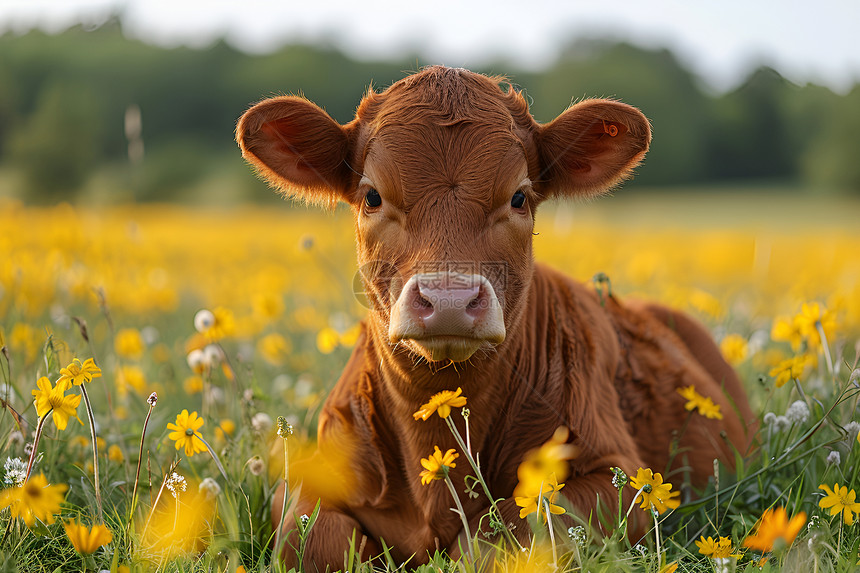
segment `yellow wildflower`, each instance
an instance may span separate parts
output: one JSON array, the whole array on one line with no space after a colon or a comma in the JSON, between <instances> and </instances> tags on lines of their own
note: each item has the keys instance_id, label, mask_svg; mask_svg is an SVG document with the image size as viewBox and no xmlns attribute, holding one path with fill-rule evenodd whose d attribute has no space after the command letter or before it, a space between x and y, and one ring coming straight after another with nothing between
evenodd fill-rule
<instances>
[{"instance_id":1,"label":"yellow wildflower","mask_svg":"<svg viewBox=\"0 0 860 573\"><path fill-rule=\"evenodd\" d=\"M543 483L538 483L534 488L520 496L515 497L515 502L517 506L521 507L519 517L524 519L527 515L537 512L545 521L545 517L546 508L544 502L548 504L550 513L560 515L565 513L564 508L554 504L559 492L565 485L564 483L559 484L555 474L551 473Z\"/></svg>"},{"instance_id":2,"label":"yellow wildflower","mask_svg":"<svg viewBox=\"0 0 860 573\"><path fill-rule=\"evenodd\" d=\"M91 382L93 378L102 376L100 368L96 366L92 358L87 359L83 364L76 357L67 367L60 370L61 375L57 382L58 386L62 384L65 390L69 388L73 385L79 385Z\"/></svg>"},{"instance_id":3,"label":"yellow wildflower","mask_svg":"<svg viewBox=\"0 0 860 573\"><path fill-rule=\"evenodd\" d=\"M85 555L93 553L100 547L109 544L113 539L112 532L104 525L99 524L89 528L82 524L75 522L68 522L64 524L65 530L73 546L78 553Z\"/></svg>"},{"instance_id":4,"label":"yellow wildflower","mask_svg":"<svg viewBox=\"0 0 860 573\"><path fill-rule=\"evenodd\" d=\"M183 381L183 388L186 393L190 395L197 393L202 392L204 386L204 382L201 376L195 374L187 378Z\"/></svg>"},{"instance_id":5,"label":"yellow wildflower","mask_svg":"<svg viewBox=\"0 0 860 573\"><path fill-rule=\"evenodd\" d=\"M715 540L710 536L706 538L702 535L700 539L695 542L699 549L699 553L703 555L714 559L727 558L730 556L732 548L731 538L720 536Z\"/></svg>"},{"instance_id":6,"label":"yellow wildflower","mask_svg":"<svg viewBox=\"0 0 860 573\"><path fill-rule=\"evenodd\" d=\"M723 417L720 411L720 406L714 403L710 397L705 397L701 395L696 391L694 386L692 385L675 390L687 400L685 407L689 412L697 409L699 414L711 419L722 419Z\"/></svg>"},{"instance_id":7,"label":"yellow wildflower","mask_svg":"<svg viewBox=\"0 0 860 573\"><path fill-rule=\"evenodd\" d=\"M679 491L672 492L672 483L664 482L661 473L654 474L651 469L647 469L639 468L636 476L632 476L630 480L630 486L637 490L642 490L634 501L637 502L641 499L641 508L647 510L652 506L661 514L670 508L674 509L680 506Z\"/></svg>"},{"instance_id":8,"label":"yellow wildflower","mask_svg":"<svg viewBox=\"0 0 860 573\"><path fill-rule=\"evenodd\" d=\"M196 411L189 414L188 410L184 409L176 418L176 423L167 423L167 429L174 430L168 435L168 439L174 440L176 451L184 447L186 456L193 456L194 454L207 451L206 446L200 438L198 430L204 425L204 420L198 416Z\"/></svg>"},{"instance_id":9,"label":"yellow wildflower","mask_svg":"<svg viewBox=\"0 0 860 573\"><path fill-rule=\"evenodd\" d=\"M847 486L840 487L838 483L835 482L832 490L825 484L820 485L818 489L824 490L828 494L819 501L819 506L824 509L829 509L831 516L835 516L841 512L843 516L844 525L854 525L854 513L860 513L860 503L856 503L856 493L854 489L848 490Z\"/></svg>"},{"instance_id":10,"label":"yellow wildflower","mask_svg":"<svg viewBox=\"0 0 860 573\"><path fill-rule=\"evenodd\" d=\"M452 407L461 407L465 406L467 401L466 397L461 396L462 389L458 387L456 391L452 391L446 390L433 395L427 403L421 406L421 408L413 414L415 420L422 419L426 421L433 413L437 413L442 418L447 418L450 414Z\"/></svg>"},{"instance_id":11,"label":"yellow wildflower","mask_svg":"<svg viewBox=\"0 0 860 573\"><path fill-rule=\"evenodd\" d=\"M112 444L108 450L108 459L113 462L120 463L124 462L124 457L123 453L121 449L117 444Z\"/></svg>"},{"instance_id":12,"label":"yellow wildflower","mask_svg":"<svg viewBox=\"0 0 860 573\"><path fill-rule=\"evenodd\" d=\"M791 544L806 522L806 512L801 512L789 520L786 510L782 507L777 508L765 510L756 527L755 534L748 536L744 541L743 546L763 552L772 551L775 543L778 539L782 539L787 547Z\"/></svg>"},{"instance_id":13,"label":"yellow wildflower","mask_svg":"<svg viewBox=\"0 0 860 573\"><path fill-rule=\"evenodd\" d=\"M748 354L748 344L745 338L736 334L728 334L720 343L720 349L723 355L730 364L737 365L744 361Z\"/></svg>"},{"instance_id":14,"label":"yellow wildflower","mask_svg":"<svg viewBox=\"0 0 860 573\"><path fill-rule=\"evenodd\" d=\"M796 352L800 351L803 340L803 336L798 326L795 321L788 317L780 316L774 320L771 331L771 338L775 341L782 341L789 342L793 351Z\"/></svg>"},{"instance_id":15,"label":"yellow wildflower","mask_svg":"<svg viewBox=\"0 0 860 573\"><path fill-rule=\"evenodd\" d=\"M427 458L422 458L420 462L425 469L420 473L421 481L422 485L426 485L435 480L440 480L445 478L449 469L456 467L454 460L460 456L454 449L449 449L443 455L438 446L434 446L434 451L432 455Z\"/></svg>"},{"instance_id":16,"label":"yellow wildflower","mask_svg":"<svg viewBox=\"0 0 860 573\"><path fill-rule=\"evenodd\" d=\"M518 484L513 492L514 496L526 496L526 492L535 491L540 488L540 484L546 482L550 475L554 475L563 482L568 477L570 470L569 460L573 459L578 453L577 447L567 443L569 432L567 428L559 427L550 439L540 447L527 452L517 470Z\"/></svg>"},{"instance_id":17,"label":"yellow wildflower","mask_svg":"<svg viewBox=\"0 0 860 573\"><path fill-rule=\"evenodd\" d=\"M281 335L277 333L271 333L260 339L257 344L257 350L264 360L268 363L274 366L278 366L282 364L284 360L291 351L291 343Z\"/></svg>"},{"instance_id":18,"label":"yellow wildflower","mask_svg":"<svg viewBox=\"0 0 860 573\"><path fill-rule=\"evenodd\" d=\"M122 397L127 396L129 387L139 395L144 393L146 384L145 377L142 369L137 366L121 366L117 371L117 379L116 383L118 392Z\"/></svg>"},{"instance_id":19,"label":"yellow wildflower","mask_svg":"<svg viewBox=\"0 0 860 573\"><path fill-rule=\"evenodd\" d=\"M235 330L235 321L233 313L228 309L221 307L217 307L212 312L214 320L210 326L202 333L211 341L217 341L233 334Z\"/></svg>"},{"instance_id":20,"label":"yellow wildflower","mask_svg":"<svg viewBox=\"0 0 860 573\"><path fill-rule=\"evenodd\" d=\"M675 573L678 568L678 562L671 562L661 567L658 573Z\"/></svg>"},{"instance_id":21,"label":"yellow wildflower","mask_svg":"<svg viewBox=\"0 0 860 573\"><path fill-rule=\"evenodd\" d=\"M216 427L215 432L216 439L222 440L234 433L236 426L232 420L228 419L222 419L219 423L218 427Z\"/></svg>"},{"instance_id":22,"label":"yellow wildflower","mask_svg":"<svg viewBox=\"0 0 860 573\"><path fill-rule=\"evenodd\" d=\"M810 365L811 361L809 355L803 354L780 362L777 366L770 370L769 375L776 378L775 383L776 387L781 387L791 380L799 380L804 374L808 365Z\"/></svg>"},{"instance_id":23,"label":"yellow wildflower","mask_svg":"<svg viewBox=\"0 0 860 573\"><path fill-rule=\"evenodd\" d=\"M14 486L3 491L0 495L0 510L10 506L12 518L21 518L28 526L32 527L37 519L46 524L52 524L55 520L54 516L58 513L68 487L66 484L50 485L43 473L32 477L22 487Z\"/></svg>"},{"instance_id":24,"label":"yellow wildflower","mask_svg":"<svg viewBox=\"0 0 860 573\"><path fill-rule=\"evenodd\" d=\"M139 359L143 354L145 346L143 339L139 331L133 328L126 328L118 331L114 339L114 348L116 352L120 357L135 360Z\"/></svg>"},{"instance_id":25,"label":"yellow wildflower","mask_svg":"<svg viewBox=\"0 0 860 573\"><path fill-rule=\"evenodd\" d=\"M339 343L339 335L337 331L330 327L324 327L317 335L316 343L319 351L324 354L330 354L336 349Z\"/></svg>"},{"instance_id":26,"label":"yellow wildflower","mask_svg":"<svg viewBox=\"0 0 860 573\"><path fill-rule=\"evenodd\" d=\"M37 414L40 418L52 411L52 417L58 430L65 430L69 419L73 416L80 421L77 415L76 410L81 400L81 396L71 395L65 397L65 388L59 383L53 388L48 378L42 376L37 382L38 389L32 391L36 407Z\"/></svg>"},{"instance_id":27,"label":"yellow wildflower","mask_svg":"<svg viewBox=\"0 0 860 573\"><path fill-rule=\"evenodd\" d=\"M795 317L795 322L799 331L807 341L811 348L816 349L820 347L822 343L818 326L820 325L825 334L828 338L832 338L836 327L836 322L834 314L826 310L824 306L816 302L804 303L801 308L801 312Z\"/></svg>"}]
</instances>

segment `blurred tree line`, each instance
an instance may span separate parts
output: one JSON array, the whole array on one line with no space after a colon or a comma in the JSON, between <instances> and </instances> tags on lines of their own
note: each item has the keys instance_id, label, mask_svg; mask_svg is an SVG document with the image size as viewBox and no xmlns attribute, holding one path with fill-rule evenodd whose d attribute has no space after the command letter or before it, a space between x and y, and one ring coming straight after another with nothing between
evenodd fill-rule
<instances>
[{"instance_id":1,"label":"blurred tree line","mask_svg":"<svg viewBox=\"0 0 860 573\"><path fill-rule=\"evenodd\" d=\"M249 56L220 41L206 50L159 48L125 38L116 20L90 31L78 26L55 36L36 31L0 36L0 195L19 195L33 202L81 197L111 200L264 200L272 195L248 173L231 136L238 116L252 103L270 95L299 92L324 107L337 121L348 122L369 82L382 88L427 63L414 56L375 62L357 61L332 48L293 45L269 55ZM823 192L860 192L860 85L844 96L817 85L795 86L770 68L757 69L740 87L726 94L712 94L667 50L649 50L622 43L574 41L548 69L530 72L502 62L475 71L505 74L527 93L538 121L550 121L573 101L592 96L614 97L640 107L654 126L654 145L632 186L784 185ZM129 133L129 116L134 126L138 111L142 122ZM129 151L129 138L135 139L136 150Z\"/></svg>"}]
</instances>

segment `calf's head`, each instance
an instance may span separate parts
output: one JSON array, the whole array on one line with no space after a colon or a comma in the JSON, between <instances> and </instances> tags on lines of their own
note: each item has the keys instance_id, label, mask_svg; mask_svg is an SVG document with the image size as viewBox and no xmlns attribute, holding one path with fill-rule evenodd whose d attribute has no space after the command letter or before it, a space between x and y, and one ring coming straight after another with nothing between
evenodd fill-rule
<instances>
[{"instance_id":1,"label":"calf's head","mask_svg":"<svg viewBox=\"0 0 860 573\"><path fill-rule=\"evenodd\" d=\"M533 270L532 243L535 210L542 201L555 196L589 197L606 191L628 176L646 153L650 140L649 122L637 109L611 100L587 100L575 104L550 123L541 125L531 117L524 95L499 80L464 70L433 66L399 81L381 93L369 91L358 107L354 121L342 126L317 106L301 97L285 96L265 100L245 112L237 127L237 140L246 159L254 165L263 178L286 195L329 206L343 200L354 213L359 263L379 333L429 361L464 361L481 349L500 344L524 311Z\"/></svg>"}]
</instances>

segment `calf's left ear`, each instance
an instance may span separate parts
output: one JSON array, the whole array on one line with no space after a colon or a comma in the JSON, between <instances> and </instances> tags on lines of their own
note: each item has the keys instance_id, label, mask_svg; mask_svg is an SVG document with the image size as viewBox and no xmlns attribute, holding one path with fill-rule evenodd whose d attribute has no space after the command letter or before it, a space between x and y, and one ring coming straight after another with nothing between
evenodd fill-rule
<instances>
[{"instance_id":1,"label":"calf's left ear","mask_svg":"<svg viewBox=\"0 0 860 573\"><path fill-rule=\"evenodd\" d=\"M636 108L615 101L595 99L583 101L574 105L552 121L538 128L537 137L542 172L540 180L545 181L546 196L573 196L590 197L605 192L630 176L633 169L641 161L649 147L651 136L650 126L646 117Z\"/></svg>"},{"instance_id":2,"label":"calf's left ear","mask_svg":"<svg viewBox=\"0 0 860 573\"><path fill-rule=\"evenodd\" d=\"M351 139L349 126L342 126L316 105L301 97L283 96L262 101L251 108L241 117L236 130L236 138L243 155L267 182L288 197L298 197L310 203L332 206L345 197L351 175L347 162Z\"/></svg>"}]
</instances>

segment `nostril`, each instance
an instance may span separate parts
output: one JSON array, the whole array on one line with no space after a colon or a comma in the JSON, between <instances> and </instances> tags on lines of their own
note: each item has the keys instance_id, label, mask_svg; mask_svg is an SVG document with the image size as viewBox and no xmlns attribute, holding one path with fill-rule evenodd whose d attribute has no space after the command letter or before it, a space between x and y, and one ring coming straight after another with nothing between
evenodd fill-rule
<instances>
[{"instance_id":1,"label":"nostril","mask_svg":"<svg viewBox=\"0 0 860 573\"><path fill-rule=\"evenodd\" d=\"M423 295L419 292L414 300L414 304L416 308L421 309L432 309L433 305L430 300Z\"/></svg>"}]
</instances>

